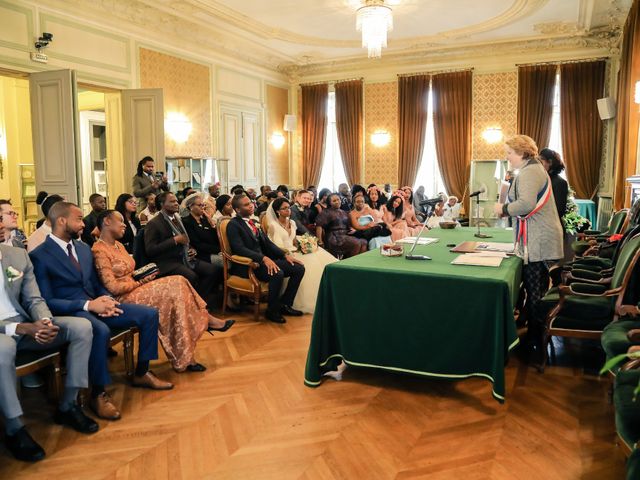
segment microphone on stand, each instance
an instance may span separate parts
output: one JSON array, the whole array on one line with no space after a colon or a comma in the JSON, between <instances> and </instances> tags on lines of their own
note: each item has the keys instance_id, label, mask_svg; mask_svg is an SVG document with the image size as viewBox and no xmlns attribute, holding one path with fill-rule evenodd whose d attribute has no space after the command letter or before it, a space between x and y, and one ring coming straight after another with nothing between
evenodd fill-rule
<instances>
[{"instance_id":1,"label":"microphone on stand","mask_svg":"<svg viewBox=\"0 0 640 480\"><path fill-rule=\"evenodd\" d=\"M439 203L444 201L442 197L438 197L434 198L425 200L420 202L419 203L420 206L425 206L429 205L430 206L434 206L438 204Z\"/></svg>"},{"instance_id":2,"label":"microphone on stand","mask_svg":"<svg viewBox=\"0 0 640 480\"><path fill-rule=\"evenodd\" d=\"M479 195L486 192L486 188L483 186L478 190L474 192L469 195L469 198L476 197L476 215L477 233L473 234L477 238L492 238L492 236L487 234L480 233L480 222L479 224L480 219L479 204L480 200Z\"/></svg>"},{"instance_id":3,"label":"microphone on stand","mask_svg":"<svg viewBox=\"0 0 640 480\"><path fill-rule=\"evenodd\" d=\"M431 260L431 257L424 255L418 255L413 253L419 241L421 235L425 229L429 230L429 227L427 227L428 220L433 214L435 209L435 205L445 200L440 196L435 198L426 200L419 203L421 206L425 205L429 207L421 228L411 248L407 254L404 255L407 260Z\"/></svg>"}]
</instances>

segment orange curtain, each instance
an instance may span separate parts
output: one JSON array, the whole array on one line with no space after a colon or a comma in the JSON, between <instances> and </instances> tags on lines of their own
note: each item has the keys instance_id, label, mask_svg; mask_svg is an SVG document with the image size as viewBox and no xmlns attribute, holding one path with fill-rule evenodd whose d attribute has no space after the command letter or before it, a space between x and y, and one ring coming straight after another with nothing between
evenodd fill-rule
<instances>
[{"instance_id":1,"label":"orange curtain","mask_svg":"<svg viewBox=\"0 0 640 480\"><path fill-rule=\"evenodd\" d=\"M319 182L324 152L324 147L327 124L328 92L328 84L320 84L302 86L302 137L303 159L302 171L303 185L315 185Z\"/></svg>"},{"instance_id":2,"label":"orange curtain","mask_svg":"<svg viewBox=\"0 0 640 480\"><path fill-rule=\"evenodd\" d=\"M635 173L638 139L639 117L638 106L634 102L634 96L635 82L640 80L640 7L639 0L634 0L630 12L624 27L618 82L617 101L615 164L614 209L620 209L629 205L630 197L627 187L626 179Z\"/></svg>"},{"instance_id":3,"label":"orange curtain","mask_svg":"<svg viewBox=\"0 0 640 480\"><path fill-rule=\"evenodd\" d=\"M517 119L517 133L531 136L541 149L549 144L553 108L554 90L557 69L557 65L531 65L529 66L519 66L518 71L518 96Z\"/></svg>"},{"instance_id":4,"label":"orange curtain","mask_svg":"<svg viewBox=\"0 0 640 480\"><path fill-rule=\"evenodd\" d=\"M398 84L398 113L399 139L399 154L398 177L400 186L406 185L413 186L422 156L426 131L429 84L430 78L426 74L407 77L399 77Z\"/></svg>"},{"instance_id":5,"label":"orange curtain","mask_svg":"<svg viewBox=\"0 0 640 480\"><path fill-rule=\"evenodd\" d=\"M441 175L448 194L457 196L463 202L468 183L471 158L472 134L472 71L462 71L433 75L432 80L432 91L434 122L435 142L437 157Z\"/></svg>"},{"instance_id":6,"label":"orange curtain","mask_svg":"<svg viewBox=\"0 0 640 480\"><path fill-rule=\"evenodd\" d=\"M336 127L339 147L347 180L350 186L361 182L361 167L363 132L363 80L354 80L335 83L335 90Z\"/></svg>"},{"instance_id":7,"label":"orange curtain","mask_svg":"<svg viewBox=\"0 0 640 480\"><path fill-rule=\"evenodd\" d=\"M599 175L602 153L602 121L599 117L597 106L597 100L603 96L605 75L605 61L561 64L560 69L560 99L561 131L563 156L567 165L567 175L570 184L575 191L578 199L591 199L596 195L599 184Z\"/></svg>"}]
</instances>

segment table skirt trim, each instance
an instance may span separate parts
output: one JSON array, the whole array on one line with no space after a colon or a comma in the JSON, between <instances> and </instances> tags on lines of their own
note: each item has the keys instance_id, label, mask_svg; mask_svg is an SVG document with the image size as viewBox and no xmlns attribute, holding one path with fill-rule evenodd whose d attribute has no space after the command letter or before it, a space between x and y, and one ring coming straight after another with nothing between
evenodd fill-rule
<instances>
[{"instance_id":1,"label":"table skirt trim","mask_svg":"<svg viewBox=\"0 0 640 480\"><path fill-rule=\"evenodd\" d=\"M389 371L406 373L437 378L462 379L474 377L480 377L488 379L492 385L492 396L501 403L504 403L505 397L497 393L493 387L495 380L490 374L476 372L465 374L445 374L421 371L388 366L371 364L356 362L347 359L341 354L333 354L324 361L319 364L320 367L326 366L333 358L341 358L347 365L359 367L377 368ZM322 382L322 380L315 382L305 378L304 383L310 387L318 387ZM509 346L508 351L512 350L519 342L518 338Z\"/></svg>"}]
</instances>

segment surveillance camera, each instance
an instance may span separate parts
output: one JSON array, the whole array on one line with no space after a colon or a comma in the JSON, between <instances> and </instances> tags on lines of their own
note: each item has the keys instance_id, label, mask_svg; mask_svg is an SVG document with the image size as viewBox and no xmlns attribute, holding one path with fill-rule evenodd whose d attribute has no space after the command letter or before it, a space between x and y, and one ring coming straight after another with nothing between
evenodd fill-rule
<instances>
[{"instance_id":1,"label":"surveillance camera","mask_svg":"<svg viewBox=\"0 0 640 480\"><path fill-rule=\"evenodd\" d=\"M35 48L39 50L47 46L48 42L46 43L38 41L36 42L35 43Z\"/></svg>"},{"instance_id":2,"label":"surveillance camera","mask_svg":"<svg viewBox=\"0 0 640 480\"><path fill-rule=\"evenodd\" d=\"M47 32L43 32L42 36L40 39L40 40L44 40L48 42L51 42L53 39L53 34Z\"/></svg>"}]
</instances>

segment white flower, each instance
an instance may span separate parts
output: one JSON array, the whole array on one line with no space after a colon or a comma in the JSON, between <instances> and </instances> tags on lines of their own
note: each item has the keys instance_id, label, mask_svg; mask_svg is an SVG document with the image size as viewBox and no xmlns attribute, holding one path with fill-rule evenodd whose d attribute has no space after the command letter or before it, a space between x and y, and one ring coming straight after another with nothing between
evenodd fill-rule
<instances>
[{"instance_id":1,"label":"white flower","mask_svg":"<svg viewBox=\"0 0 640 480\"><path fill-rule=\"evenodd\" d=\"M8 266L6 270L6 276L9 282L12 282L22 277L23 276L23 272L18 270L11 266Z\"/></svg>"}]
</instances>

